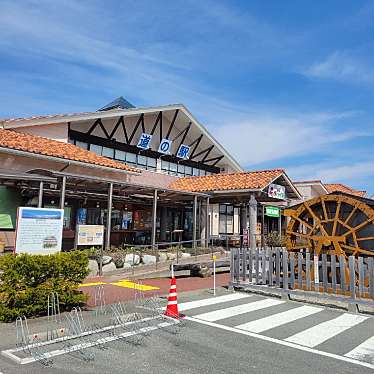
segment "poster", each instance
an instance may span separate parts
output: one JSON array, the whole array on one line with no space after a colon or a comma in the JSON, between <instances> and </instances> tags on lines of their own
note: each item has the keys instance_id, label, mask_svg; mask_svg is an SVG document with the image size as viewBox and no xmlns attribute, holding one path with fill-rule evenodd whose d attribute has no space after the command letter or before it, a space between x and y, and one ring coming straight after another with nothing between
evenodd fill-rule
<instances>
[{"instance_id":1,"label":"poster","mask_svg":"<svg viewBox=\"0 0 374 374\"><path fill-rule=\"evenodd\" d=\"M16 253L43 254L51 254L61 251L63 224L64 211L60 209L39 208L21 207L18 210L16 236Z\"/></svg>"},{"instance_id":2,"label":"poster","mask_svg":"<svg viewBox=\"0 0 374 374\"><path fill-rule=\"evenodd\" d=\"M104 226L102 225L78 225L77 228L77 239L76 243L79 247L79 245L84 245L99 246L103 245L104 231Z\"/></svg>"}]
</instances>

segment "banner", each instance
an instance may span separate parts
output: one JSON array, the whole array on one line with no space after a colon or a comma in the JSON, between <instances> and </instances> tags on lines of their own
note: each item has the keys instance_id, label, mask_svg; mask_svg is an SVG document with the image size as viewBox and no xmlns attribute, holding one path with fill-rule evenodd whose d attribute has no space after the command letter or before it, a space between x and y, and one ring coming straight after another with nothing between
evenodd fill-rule
<instances>
[{"instance_id":1,"label":"banner","mask_svg":"<svg viewBox=\"0 0 374 374\"><path fill-rule=\"evenodd\" d=\"M18 207L16 238L16 253L43 254L51 254L61 251L63 224L64 210L60 209Z\"/></svg>"},{"instance_id":2,"label":"banner","mask_svg":"<svg viewBox=\"0 0 374 374\"><path fill-rule=\"evenodd\" d=\"M99 246L103 245L104 231L104 226L102 225L78 225L77 228L77 236L76 245L84 245Z\"/></svg>"}]
</instances>

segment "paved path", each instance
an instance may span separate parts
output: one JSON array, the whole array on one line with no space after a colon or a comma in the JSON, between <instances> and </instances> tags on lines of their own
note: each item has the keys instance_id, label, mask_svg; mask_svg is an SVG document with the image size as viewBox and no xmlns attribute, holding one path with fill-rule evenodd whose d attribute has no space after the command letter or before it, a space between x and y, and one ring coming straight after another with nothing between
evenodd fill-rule
<instances>
[{"instance_id":1,"label":"paved path","mask_svg":"<svg viewBox=\"0 0 374 374\"><path fill-rule=\"evenodd\" d=\"M4 357L0 357L0 373L29 374L49 373L56 374L126 373L135 374L141 373L162 374L225 374L229 373L294 374L306 373L311 374L329 373L344 374L365 374L374 373L374 317L366 315L355 315L339 310L244 293L232 293L220 288L215 298L210 290L199 290L178 293L179 309L187 315L184 325L177 334L160 329L149 334L142 344L136 346L125 340L109 343L107 349L90 349L95 355L95 360L87 362L78 355L62 355L56 357L52 367L45 368L39 363L18 366ZM0 328L1 337L0 348L9 348L14 342L14 327L2 324ZM31 327L41 323L43 319L29 320Z\"/></svg>"},{"instance_id":2,"label":"paved path","mask_svg":"<svg viewBox=\"0 0 374 374\"><path fill-rule=\"evenodd\" d=\"M145 293L145 295L167 295L170 285L170 278L161 278L138 280L139 281L133 280L129 281L118 276L114 276L112 277L92 278L86 281L81 290L90 296L88 303L92 305L96 284L105 284L105 295L106 303L110 304L119 301L128 300L133 298L135 293L134 289L142 289ZM206 278L194 277L177 277L177 292L183 292L209 288L213 287L213 277ZM221 273L216 275L216 287L225 286L229 283L229 273Z\"/></svg>"},{"instance_id":3,"label":"paved path","mask_svg":"<svg viewBox=\"0 0 374 374\"><path fill-rule=\"evenodd\" d=\"M277 299L264 297L252 294L235 293L233 294L182 303L180 307L193 322L235 333L269 341L273 343L327 357L331 357L346 362L353 362L374 370L374 317L367 315L346 313L342 311Z\"/></svg>"}]
</instances>

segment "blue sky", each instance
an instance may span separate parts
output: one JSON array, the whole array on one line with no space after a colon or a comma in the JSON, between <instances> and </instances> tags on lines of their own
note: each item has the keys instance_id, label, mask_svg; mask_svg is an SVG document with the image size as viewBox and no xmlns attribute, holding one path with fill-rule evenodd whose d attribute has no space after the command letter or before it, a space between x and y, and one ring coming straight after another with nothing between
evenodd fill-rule
<instances>
[{"instance_id":1,"label":"blue sky","mask_svg":"<svg viewBox=\"0 0 374 374\"><path fill-rule=\"evenodd\" d=\"M340 182L374 193L374 47L374 3L369 1L254 1L175 0L123 1L62 1L60 5L51 1L16 1L0 0L0 117L95 110L121 94L137 106L183 103L247 169L283 167L293 179L321 179L326 182Z\"/></svg>"}]
</instances>

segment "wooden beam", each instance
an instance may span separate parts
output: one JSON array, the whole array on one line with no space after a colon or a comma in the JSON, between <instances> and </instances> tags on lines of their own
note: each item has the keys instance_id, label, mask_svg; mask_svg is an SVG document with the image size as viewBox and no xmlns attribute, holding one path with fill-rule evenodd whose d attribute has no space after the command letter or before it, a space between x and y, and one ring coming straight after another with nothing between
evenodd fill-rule
<instances>
[{"instance_id":1,"label":"wooden beam","mask_svg":"<svg viewBox=\"0 0 374 374\"><path fill-rule=\"evenodd\" d=\"M133 131L130 136L128 144L130 145L135 135L137 130L138 130L140 124L142 124L142 131L145 132L144 127L144 113L140 113L142 114L140 115Z\"/></svg>"},{"instance_id":2,"label":"wooden beam","mask_svg":"<svg viewBox=\"0 0 374 374\"><path fill-rule=\"evenodd\" d=\"M169 139L169 137L171 133L173 127L174 127L177 117L179 113L179 109L175 109L177 110L175 112L172 120L167 133L166 135L166 139Z\"/></svg>"},{"instance_id":3,"label":"wooden beam","mask_svg":"<svg viewBox=\"0 0 374 374\"><path fill-rule=\"evenodd\" d=\"M189 147L193 147L191 146L195 145L194 148L191 153L190 158L193 157L197 149L197 148L201 141L203 137L203 134L202 134L190 144Z\"/></svg>"}]
</instances>

